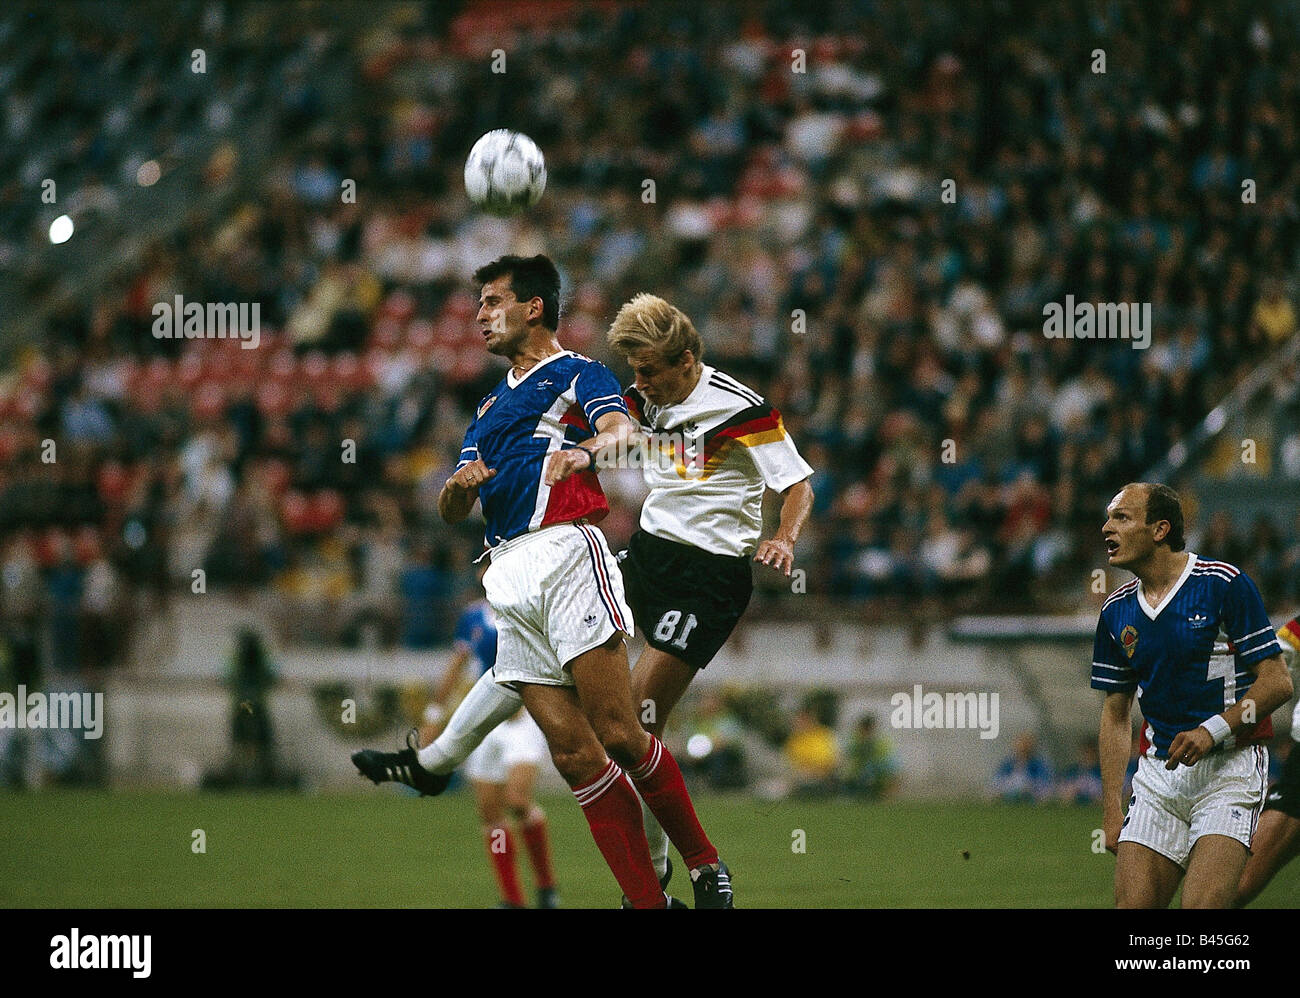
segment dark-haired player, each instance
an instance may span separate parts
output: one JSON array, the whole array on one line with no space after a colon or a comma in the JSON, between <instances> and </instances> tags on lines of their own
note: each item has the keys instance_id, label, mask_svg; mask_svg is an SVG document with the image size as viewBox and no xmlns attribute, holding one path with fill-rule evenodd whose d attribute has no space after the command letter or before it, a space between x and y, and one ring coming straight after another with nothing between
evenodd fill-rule
<instances>
[{"instance_id":1,"label":"dark-haired player","mask_svg":"<svg viewBox=\"0 0 1300 998\"><path fill-rule=\"evenodd\" d=\"M605 366L562 348L557 340L560 280L553 262L542 257L503 256L474 273L481 286L479 320L488 350L511 360L511 371L479 405L464 439L459 465L438 498L439 513L447 523L459 523L481 501L492 560L483 582L500 629L495 683L513 686L546 737L553 762L578 799L599 848L633 907L662 908L669 904L656 875L643 830L637 792L655 814L690 868L697 908L733 907L728 871L701 828L675 760L658 739L641 728L633 706L624 638L634 629L617 566L596 523L609 511L596 474L596 450L622 445L634 431L617 382ZM444 783L422 768L414 748L395 753L361 752L352 757L363 773L375 781L398 780L436 793Z\"/></svg>"},{"instance_id":2,"label":"dark-haired player","mask_svg":"<svg viewBox=\"0 0 1300 998\"><path fill-rule=\"evenodd\" d=\"M1290 697L1293 686L1255 584L1234 566L1185 551L1182 509L1177 495L1165 485L1136 483L1125 486L1109 504L1103 532L1110 565L1129 570L1137 577L1111 594L1103 605L1095 636L1091 686L1106 692L1099 733L1106 846L1116 853L1115 900L1121 908L1165 908L1183 882L1183 908L1224 908L1232 904L1263 803L1267 772L1267 751L1259 742L1271 735L1271 713ZM1125 815L1120 794L1129 751L1131 706L1136 693L1144 719L1132 797Z\"/></svg>"},{"instance_id":3,"label":"dark-haired player","mask_svg":"<svg viewBox=\"0 0 1300 998\"><path fill-rule=\"evenodd\" d=\"M779 411L752 389L703 362L703 340L686 314L660 297L641 293L622 306L606 336L612 348L626 358L636 378L624 397L648 444L642 471L650 490L641 512L640 525L621 561L628 599L647 644L632 672L632 690L645 728L659 738L671 712L699 670L707 666L735 628L751 597L753 560L791 575L794 547L812 508L811 469L786 431ZM779 526L772 537L760 541L763 497L767 488L783 495ZM660 876L667 877L667 841L648 809L645 815L647 836Z\"/></svg>"},{"instance_id":4,"label":"dark-haired player","mask_svg":"<svg viewBox=\"0 0 1300 998\"><path fill-rule=\"evenodd\" d=\"M1292 746L1279 779L1269 790L1252 846L1252 850L1238 885L1235 903L1239 908L1253 901L1280 870L1300 853L1300 743L1300 700L1293 711L1291 726ZM1294 660L1300 653L1300 616L1285 624L1277 633L1288 657Z\"/></svg>"}]
</instances>

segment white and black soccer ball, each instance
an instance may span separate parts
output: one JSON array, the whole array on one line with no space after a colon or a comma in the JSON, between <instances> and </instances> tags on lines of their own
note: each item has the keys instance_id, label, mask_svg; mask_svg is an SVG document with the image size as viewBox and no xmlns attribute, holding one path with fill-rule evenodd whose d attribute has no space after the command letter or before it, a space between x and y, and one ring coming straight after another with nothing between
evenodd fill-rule
<instances>
[{"instance_id":1,"label":"white and black soccer ball","mask_svg":"<svg viewBox=\"0 0 1300 998\"><path fill-rule=\"evenodd\" d=\"M502 214L509 214L535 205L546 187L546 171L543 153L527 135L506 129L496 129L485 134L476 141L467 158L464 174L465 186L471 201L489 211Z\"/></svg>"}]
</instances>

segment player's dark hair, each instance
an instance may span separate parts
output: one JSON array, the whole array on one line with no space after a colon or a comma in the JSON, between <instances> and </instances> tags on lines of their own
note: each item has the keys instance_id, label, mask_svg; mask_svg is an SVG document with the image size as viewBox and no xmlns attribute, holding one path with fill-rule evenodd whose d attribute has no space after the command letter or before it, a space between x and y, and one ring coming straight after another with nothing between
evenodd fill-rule
<instances>
[{"instance_id":1,"label":"player's dark hair","mask_svg":"<svg viewBox=\"0 0 1300 998\"><path fill-rule=\"evenodd\" d=\"M545 255L539 254L530 258L513 255L505 255L478 268L473 275L474 280L481 285L507 275L510 279L510 287L518 301L526 302L535 297L541 298L543 305L542 325L552 332L558 330L561 279L555 264Z\"/></svg>"},{"instance_id":2,"label":"player's dark hair","mask_svg":"<svg viewBox=\"0 0 1300 998\"><path fill-rule=\"evenodd\" d=\"M1183 512L1178 494L1168 486L1163 484L1150 484L1147 489L1145 523L1152 524L1161 520L1167 520L1170 524L1170 530L1162 542L1168 544L1172 552L1184 551L1185 545Z\"/></svg>"}]
</instances>

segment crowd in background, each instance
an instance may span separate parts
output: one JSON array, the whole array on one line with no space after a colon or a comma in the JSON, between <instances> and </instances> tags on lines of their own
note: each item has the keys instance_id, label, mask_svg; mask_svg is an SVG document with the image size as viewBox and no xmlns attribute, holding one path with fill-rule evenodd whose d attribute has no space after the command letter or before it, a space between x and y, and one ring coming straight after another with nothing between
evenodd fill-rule
<instances>
[{"instance_id":1,"label":"crowd in background","mask_svg":"<svg viewBox=\"0 0 1300 998\"><path fill-rule=\"evenodd\" d=\"M764 796L818 799L840 796L866 801L892 798L902 783L901 765L893 741L879 729L876 717L868 712L859 716L845 730L840 730L841 707L839 694L827 689L812 689L792 705L766 689L730 687L719 690L705 690L674 726L670 737L685 774L715 791L752 790Z\"/></svg>"},{"instance_id":2,"label":"crowd in background","mask_svg":"<svg viewBox=\"0 0 1300 998\"><path fill-rule=\"evenodd\" d=\"M876 3L378 8L364 30L347 34L287 6L180 5L177 19L118 33L62 14L25 34L22 7L4 16L0 47L50 46L42 65L4 80L0 130L17 179L0 188L4 259L45 241L28 189L45 168L111 220L144 149L183 159L189 133L220 135L193 199L232 205L212 215L182 209L174 231L131 253L107 234L132 232L132 217L85 232L124 262L104 281L46 311L37 340L11 347L0 376L0 608L12 658L37 620L50 623L52 667L112 664L132 619L198 587L275 593L290 640L445 643L482 539L474 523L447 529L434 510L474 406L504 370L482 347L468 273L499 252L548 252L563 269L562 344L629 372L605 347L602 334L620 304L638 290L662 293L694 318L713 362L772 399L813 468L817 507L796 553L812 596L863 609L923 601L968 611L1052 607L1088 600L1105 505L1121 485L1148 470L1241 379L1294 337L1300 178L1300 28L1289 5L982 4L964 10L921 1ZM460 186L464 151L492 127L522 129L545 150L550 181L538 208L511 220L474 210ZM1190 540L1253 573L1273 608L1300 600L1300 517L1285 511L1250 523L1206 509ZM1066 299L1152 304L1152 346L1046 339L1042 306ZM179 296L197 302L259 302L261 342L155 339L153 306ZM281 130L268 167L246 177L245 122L269 114ZM611 543L635 529L640 484L612 474ZM71 133L71 154L25 164L38 135ZM760 573L759 601L803 613L783 580ZM197 80L186 56L201 41L210 69Z\"/></svg>"},{"instance_id":3,"label":"crowd in background","mask_svg":"<svg viewBox=\"0 0 1300 998\"><path fill-rule=\"evenodd\" d=\"M1095 804L1103 799L1099 745L1093 737L1079 739L1069 763L1059 768L1054 766L1033 732L1021 732L1014 740L1011 752L999 764L989 784L990 796L1004 803L1015 804L1037 804L1052 803ZM1294 740L1288 735L1279 735L1269 743L1268 783L1272 786L1281 776L1283 765L1294 747ZM1132 738L1130 758L1119 798L1126 800L1130 797L1132 780L1138 769L1140 741L1137 733Z\"/></svg>"}]
</instances>

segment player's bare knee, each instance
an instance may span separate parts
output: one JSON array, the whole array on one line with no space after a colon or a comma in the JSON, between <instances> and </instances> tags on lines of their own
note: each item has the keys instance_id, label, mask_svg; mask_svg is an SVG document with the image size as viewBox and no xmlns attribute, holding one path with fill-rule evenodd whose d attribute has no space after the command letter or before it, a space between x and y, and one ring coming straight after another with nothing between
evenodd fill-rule
<instances>
[{"instance_id":1,"label":"player's bare knee","mask_svg":"<svg viewBox=\"0 0 1300 998\"><path fill-rule=\"evenodd\" d=\"M633 768L641 762L648 744L646 732L638 725L619 724L608 727L602 741L605 750L613 760L625 769Z\"/></svg>"},{"instance_id":2,"label":"player's bare knee","mask_svg":"<svg viewBox=\"0 0 1300 998\"><path fill-rule=\"evenodd\" d=\"M522 822L529 815L532 806L529 795L522 793L514 793L508 792L504 802L504 808L510 816Z\"/></svg>"},{"instance_id":3,"label":"player's bare knee","mask_svg":"<svg viewBox=\"0 0 1300 998\"><path fill-rule=\"evenodd\" d=\"M527 804L508 803L506 809L511 818L521 824L525 821L529 813L529 809Z\"/></svg>"},{"instance_id":4,"label":"player's bare knee","mask_svg":"<svg viewBox=\"0 0 1300 998\"><path fill-rule=\"evenodd\" d=\"M552 747L551 752L552 761L563 779L571 786L578 786L597 776L604 765L604 755L598 746Z\"/></svg>"}]
</instances>

